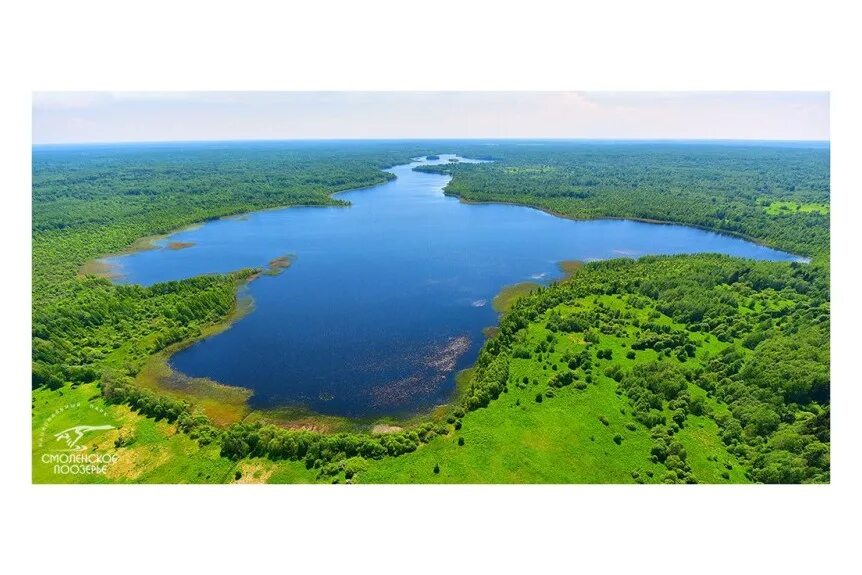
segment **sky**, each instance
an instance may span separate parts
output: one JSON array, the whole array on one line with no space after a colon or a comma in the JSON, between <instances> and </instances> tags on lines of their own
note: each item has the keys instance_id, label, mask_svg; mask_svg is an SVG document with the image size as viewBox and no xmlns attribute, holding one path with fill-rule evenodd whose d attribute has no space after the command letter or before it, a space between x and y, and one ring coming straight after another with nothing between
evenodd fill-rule
<instances>
[{"instance_id":1,"label":"sky","mask_svg":"<svg viewBox=\"0 0 862 575\"><path fill-rule=\"evenodd\" d=\"M219 140L504 138L817 140L829 140L829 94L825 92L37 92L33 94L33 144Z\"/></svg>"}]
</instances>

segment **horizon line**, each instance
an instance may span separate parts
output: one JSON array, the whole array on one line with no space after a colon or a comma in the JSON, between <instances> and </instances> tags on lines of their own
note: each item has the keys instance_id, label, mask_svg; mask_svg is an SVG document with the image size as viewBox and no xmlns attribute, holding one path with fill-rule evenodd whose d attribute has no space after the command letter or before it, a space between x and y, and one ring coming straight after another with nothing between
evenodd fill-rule
<instances>
[{"instance_id":1,"label":"horizon line","mask_svg":"<svg viewBox=\"0 0 862 575\"><path fill-rule=\"evenodd\" d=\"M398 137L388 138L384 137L302 138L251 138L215 139L142 140L90 141L31 143L31 148L41 147L135 145L230 143L261 143L346 142L447 142L454 141L477 142L506 142L529 141L564 142L602 142L649 143L661 142L730 143L811 143L824 144L831 143L831 139L782 139L760 138L590 138L532 137Z\"/></svg>"}]
</instances>

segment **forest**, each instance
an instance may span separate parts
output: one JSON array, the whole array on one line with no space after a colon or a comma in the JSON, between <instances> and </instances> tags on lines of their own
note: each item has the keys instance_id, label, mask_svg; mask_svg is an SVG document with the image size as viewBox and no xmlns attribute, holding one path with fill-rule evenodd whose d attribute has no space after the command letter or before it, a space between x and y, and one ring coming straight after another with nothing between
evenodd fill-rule
<instances>
[{"instance_id":1,"label":"forest","mask_svg":"<svg viewBox=\"0 0 862 575\"><path fill-rule=\"evenodd\" d=\"M501 437L529 429L525 416L570 424L576 413L587 413L595 426L576 438L592 449L607 437L585 482L737 482L792 483L829 481L829 148L665 144L505 143L459 142L344 142L125 146L35 149L33 153L33 351L34 427L61 395L97 388L92 399L174 427L229 467L260 459L285 465L314 481L535 481L547 475L512 476L481 469L470 433L487 431ZM764 263L711 255L611 260L586 264L569 278L518 299L485 345L450 405L427 418L406 422L390 434L350 431L331 433L292 428L257 416L225 427L214 424L196 405L137 386L135 380L147 359L170 345L196 339L206 327L222 322L236 307L237 288L259 270L247 270L150 286L117 285L82 268L92 259L141 246L141 240L205 220L274 206L342 204L331 193L380 183L392 176L381 169L433 151L491 160L482 164L451 163L420 168L453 175L446 192L468 201L500 201L529 205L574 218L619 217L682 223L739 235L811 258L811 263ZM461 476L450 470L461 457L468 462ZM576 475L551 476L551 480L576 481ZM614 446L628 455L615 457L607 450ZM189 481L215 480L198 472ZM135 450L118 436L117 448Z\"/></svg>"},{"instance_id":2,"label":"forest","mask_svg":"<svg viewBox=\"0 0 862 575\"><path fill-rule=\"evenodd\" d=\"M708 144L580 144L546 142L534 145L475 146L460 153L492 161L478 164L458 163L422 167L418 170L454 175L445 192L468 201L499 201L534 206L569 217L582 218L616 217L682 223L744 236L770 246L809 256L827 256L829 243L829 148L806 148ZM782 202L821 209L778 210L774 207Z\"/></svg>"}]
</instances>

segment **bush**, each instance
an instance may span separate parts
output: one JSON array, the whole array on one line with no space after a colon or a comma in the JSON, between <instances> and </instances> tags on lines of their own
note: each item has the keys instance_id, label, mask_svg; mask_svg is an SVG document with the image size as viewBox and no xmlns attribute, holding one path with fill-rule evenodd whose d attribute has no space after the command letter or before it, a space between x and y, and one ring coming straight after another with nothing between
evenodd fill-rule
<instances>
[{"instance_id":1,"label":"bush","mask_svg":"<svg viewBox=\"0 0 862 575\"><path fill-rule=\"evenodd\" d=\"M696 396L690 400L689 405L689 410L692 415L699 416L703 415L707 412L707 407L705 399L703 396Z\"/></svg>"},{"instance_id":2,"label":"bush","mask_svg":"<svg viewBox=\"0 0 862 575\"><path fill-rule=\"evenodd\" d=\"M132 433L127 433L121 432L115 440L114 443L115 448L119 448L124 447L130 445L134 443L136 438Z\"/></svg>"}]
</instances>

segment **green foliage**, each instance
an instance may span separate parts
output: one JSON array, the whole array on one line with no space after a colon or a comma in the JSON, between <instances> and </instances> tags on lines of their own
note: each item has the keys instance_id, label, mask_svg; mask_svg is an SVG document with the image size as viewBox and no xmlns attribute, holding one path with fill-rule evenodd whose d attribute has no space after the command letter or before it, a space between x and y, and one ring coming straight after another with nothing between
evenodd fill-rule
<instances>
[{"instance_id":1,"label":"green foliage","mask_svg":"<svg viewBox=\"0 0 862 575\"><path fill-rule=\"evenodd\" d=\"M114 285L106 279L77 276L82 263L130 247L136 240L210 218L279 205L341 203L328 194L388 179L379 169L428 151L408 144L252 145L238 150L216 146L34 151L33 198L33 348L34 426L62 394L99 385L113 410L132 408L143 423L111 440L117 450L164 444L190 461L206 458L216 471L191 476L198 482L242 477L234 462L260 457L277 465L276 480L393 478L377 470L410 472L414 461L421 469L412 480L428 481L428 469L445 463L445 480L491 480L512 475L477 476L499 455L498 474L512 473L509 462L530 455L520 480L676 482L714 481L829 482L829 389L828 150L721 146L544 144L534 148L506 143L493 148L493 163L476 165L458 163L422 169L455 174L446 192L472 200L499 200L533 205L574 217L628 217L680 222L745 235L774 246L815 257L813 264L753 262L718 256L653 257L590 263L565 282L519 294L484 347L446 422L428 421L385 435L290 430L264 422L238 423L221 430L189 404L136 387L131 381L148 357L172 344L198 337L204 329L224 319L236 307L236 289L254 270L143 287ZM152 426L169 424L184 432L185 441L152 432ZM475 157L487 156L489 148L460 143L457 152ZM772 209L777 201L819 209ZM204 456L190 455L189 437ZM533 438L547 429L540 446Z\"/></svg>"},{"instance_id":2,"label":"green foliage","mask_svg":"<svg viewBox=\"0 0 862 575\"><path fill-rule=\"evenodd\" d=\"M778 147L751 145L709 145L621 143L612 145L583 143L545 142L541 146L505 145L459 149L460 153L494 161L489 163L473 164L460 163L420 167L422 171L454 174L445 191L471 201L501 201L535 206L575 218L620 217L683 223L755 238L772 246L811 256L828 256L829 234L829 170L830 152L828 148ZM806 207L792 210L769 209L777 202Z\"/></svg>"},{"instance_id":3,"label":"green foliage","mask_svg":"<svg viewBox=\"0 0 862 575\"><path fill-rule=\"evenodd\" d=\"M235 304L237 284L252 274L250 270L222 276L204 276L178 282L170 282L149 287L133 286L114 286L104 279L86 278L75 281L65 297L34 308L32 331L33 384L57 388L65 381L81 383L97 380L105 367L116 368L131 376L138 372L146 358L173 343L198 336L202 327L218 322L232 310Z\"/></svg>"},{"instance_id":4,"label":"green foliage","mask_svg":"<svg viewBox=\"0 0 862 575\"><path fill-rule=\"evenodd\" d=\"M338 462L352 458L361 458L365 460L376 460L386 457L395 457L414 451L423 443L427 443L437 437L449 435L450 430L447 424L427 422L409 430L376 436L352 433L325 434L316 432L289 430L269 423L234 423L221 434L221 455L232 460L238 460L251 457L264 457L274 460L290 460L303 461L308 469L318 469L321 477L330 476L340 472L342 467Z\"/></svg>"},{"instance_id":5,"label":"green foliage","mask_svg":"<svg viewBox=\"0 0 862 575\"><path fill-rule=\"evenodd\" d=\"M793 263L755 262L711 255L703 256L645 257L637 261L619 260L589 263L573 278L519 300L501 322L497 336L486 344L478 363L490 363L486 356L505 357L510 348L523 345L524 333L537 321L553 332L596 334L586 345L597 347L596 360L608 364L603 374L617 383L632 407L631 415L642 425L653 431L653 460L669 467L664 480L688 482L695 480L676 435L689 424L689 417L713 417L726 446L749 464L753 480L773 482L829 481L829 294L826 267ZM616 356L606 342L630 339L630 347L648 355L628 369L613 360ZM589 353L564 351L563 359L571 370L590 371ZM557 374L548 380L548 388L560 388L575 377L571 371ZM632 308L609 305L595 296L627 300ZM752 347L751 333L765 334ZM598 418L605 426L610 423L603 413Z\"/></svg>"},{"instance_id":6,"label":"green foliage","mask_svg":"<svg viewBox=\"0 0 862 575\"><path fill-rule=\"evenodd\" d=\"M477 365L477 373L471 380L470 385L461 403L465 410L471 410L486 406L503 392L509 377L509 364L507 355L499 355L494 357L486 356L486 361L480 361Z\"/></svg>"}]
</instances>

